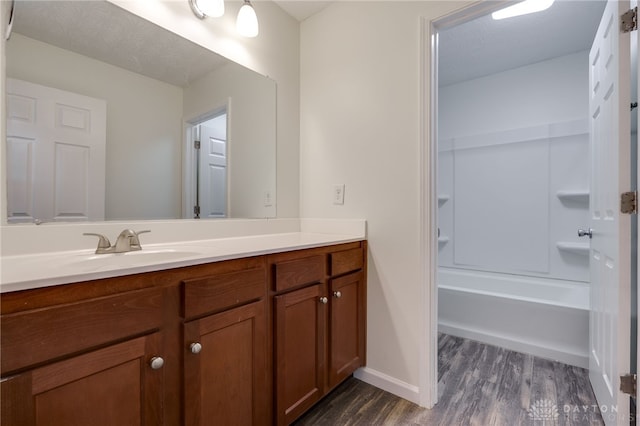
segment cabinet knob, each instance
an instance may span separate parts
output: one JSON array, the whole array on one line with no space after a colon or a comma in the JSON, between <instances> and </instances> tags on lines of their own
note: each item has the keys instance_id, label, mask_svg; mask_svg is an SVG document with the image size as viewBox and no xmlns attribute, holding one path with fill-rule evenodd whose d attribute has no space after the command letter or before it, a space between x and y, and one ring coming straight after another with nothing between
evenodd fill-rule
<instances>
[{"instance_id":1,"label":"cabinet knob","mask_svg":"<svg viewBox=\"0 0 640 426\"><path fill-rule=\"evenodd\" d=\"M202 349L202 345L200 343L196 342L195 343L191 343L189 347L191 352L194 354L196 354L200 353Z\"/></svg>"},{"instance_id":2,"label":"cabinet knob","mask_svg":"<svg viewBox=\"0 0 640 426\"><path fill-rule=\"evenodd\" d=\"M149 365L153 370L157 370L163 367L164 363L164 359L161 357L157 356L152 358L151 359Z\"/></svg>"},{"instance_id":3,"label":"cabinet knob","mask_svg":"<svg viewBox=\"0 0 640 426\"><path fill-rule=\"evenodd\" d=\"M327 304L328 302L328 298L323 296L324 297L320 297L319 301L323 304Z\"/></svg>"},{"instance_id":4,"label":"cabinet knob","mask_svg":"<svg viewBox=\"0 0 640 426\"><path fill-rule=\"evenodd\" d=\"M333 293L334 297L339 298L341 298L342 295L340 291L334 291Z\"/></svg>"}]
</instances>

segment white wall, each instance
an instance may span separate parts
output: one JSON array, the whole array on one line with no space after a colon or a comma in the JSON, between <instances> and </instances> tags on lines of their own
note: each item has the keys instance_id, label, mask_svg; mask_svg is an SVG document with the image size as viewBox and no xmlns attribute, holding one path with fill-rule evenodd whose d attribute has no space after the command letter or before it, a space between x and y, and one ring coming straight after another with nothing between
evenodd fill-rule
<instances>
[{"instance_id":1,"label":"white wall","mask_svg":"<svg viewBox=\"0 0 640 426\"><path fill-rule=\"evenodd\" d=\"M275 198L276 192L276 87L273 81L235 64L228 64L206 75L184 89L184 118L189 120L216 109L230 101L227 142L229 198L228 213L229 217L274 217L276 213L276 205L264 206L264 192L269 191Z\"/></svg>"},{"instance_id":2,"label":"white wall","mask_svg":"<svg viewBox=\"0 0 640 426\"><path fill-rule=\"evenodd\" d=\"M47 86L106 100L107 104L106 188L105 215L106 220L147 219L162 219L181 218L182 88L153 79L14 33L7 47L7 77L20 79ZM153 187L163 188L163 191L148 191Z\"/></svg>"},{"instance_id":3,"label":"white wall","mask_svg":"<svg viewBox=\"0 0 640 426\"><path fill-rule=\"evenodd\" d=\"M443 139L529 127L551 123L583 119L588 116L588 75L588 52L584 51L524 67L453 85L439 88L439 138Z\"/></svg>"},{"instance_id":4,"label":"white wall","mask_svg":"<svg viewBox=\"0 0 640 426\"><path fill-rule=\"evenodd\" d=\"M405 397L418 401L422 330L423 319L429 315L428 307L422 306L421 266L425 260L420 258L420 172L421 120L427 120L429 111L421 112L421 18L434 19L465 6L465 2L336 2L301 24L301 142L301 217L366 217L369 246L367 365L387 381L405 390ZM344 206L332 205L332 184L346 183Z\"/></svg>"},{"instance_id":5,"label":"white wall","mask_svg":"<svg viewBox=\"0 0 640 426\"><path fill-rule=\"evenodd\" d=\"M269 1L253 2L259 21L260 33L256 38L244 38L235 33L235 19L242 2L225 1L226 12L223 17L200 20L195 17L186 1L157 0L153 1L131 0L108 0L115 4L213 51L274 80L277 85L277 169L276 208L278 217L298 217L299 210L299 23L275 4Z\"/></svg>"},{"instance_id":6,"label":"white wall","mask_svg":"<svg viewBox=\"0 0 640 426\"><path fill-rule=\"evenodd\" d=\"M589 198L574 199L558 198L557 192L588 190L590 165L588 125L588 50L453 85L439 88L439 193L451 197L439 203L439 225L442 236L450 239L439 244L439 265L444 266L585 282L589 281L588 239L577 237L577 228L586 228L589 222ZM578 253L559 248L558 243L583 244L585 250Z\"/></svg>"}]
</instances>

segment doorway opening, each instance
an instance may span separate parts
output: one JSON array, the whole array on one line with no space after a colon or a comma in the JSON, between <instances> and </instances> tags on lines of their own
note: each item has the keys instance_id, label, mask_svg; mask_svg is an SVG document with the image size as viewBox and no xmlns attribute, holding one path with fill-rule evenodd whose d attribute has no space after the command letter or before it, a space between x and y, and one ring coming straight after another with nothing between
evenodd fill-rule
<instances>
[{"instance_id":1,"label":"doorway opening","mask_svg":"<svg viewBox=\"0 0 640 426\"><path fill-rule=\"evenodd\" d=\"M582 310L582 318L564 334L582 334L576 341L539 356L554 357L564 350L569 356L565 363L579 365L588 362L589 309L577 302L589 291L589 243L577 236L579 227L587 237L589 229L590 175L588 80L589 50L604 8L604 2L556 2L554 6L584 14L590 7L600 7L591 20L583 17L575 21L593 31L587 47L543 57L544 45L532 46L526 43L552 36L554 49L575 36L575 32L566 25L571 19L562 18L562 35L550 35L555 20L534 24L546 34L535 36L526 33L524 20L512 21L525 40L501 34L493 52L483 47L492 45L491 35L480 33L491 26L472 26L498 7L480 4L432 23L430 36L431 54L431 145L425 154L430 158L432 184L427 176L425 188L437 193L425 206L426 214L432 216L430 234L439 237L431 249L436 253L429 262L441 272L445 261L448 275L438 273L429 292L434 297L437 293L439 316L454 311L463 312L471 326L464 330L464 316L441 318L444 331L477 333L466 337L495 339L488 343L505 345L505 334L521 335L514 322L497 318L498 310L512 310L517 317L524 313L522 302L540 301L528 292L531 283L544 293L549 288L570 290L567 300L558 302L558 294L542 304L557 307L562 302L569 311ZM510 299L508 304L485 306L485 319L489 318L487 327L506 324L512 330L485 330L480 334L468 307L475 307L481 298ZM552 325L565 323L557 318L546 327L537 320L547 316L525 317L522 325L534 333L516 344L530 344L557 331ZM582 86L580 98L554 98L545 106L538 106L543 94L558 95L580 81ZM473 68L469 62L475 60L484 65L477 75L462 75ZM447 291L468 304L452 309L453 298L442 297ZM530 54L529 63L507 64L522 53ZM582 64L579 78L570 73L571 64ZM447 34L463 35L446 47ZM437 352L436 339L430 338L431 352ZM489 288L476 289L484 281L490 281ZM561 215L560 219L550 215L555 209ZM515 41L518 47L509 49L509 41ZM552 86L564 78L561 89ZM507 266L499 262L505 258L511 261ZM514 348L521 351L532 351L529 347ZM510 170L511 176L497 173ZM508 103L498 106L498 98ZM509 26L499 23L501 31ZM480 79L487 86L479 88ZM447 48L453 57L446 58Z\"/></svg>"},{"instance_id":2,"label":"doorway opening","mask_svg":"<svg viewBox=\"0 0 640 426\"><path fill-rule=\"evenodd\" d=\"M229 169L228 106L226 105L188 122L186 130L186 145L184 178L185 184L185 198L183 208L183 216L197 219L206 218L223 218L228 217L228 181Z\"/></svg>"}]
</instances>

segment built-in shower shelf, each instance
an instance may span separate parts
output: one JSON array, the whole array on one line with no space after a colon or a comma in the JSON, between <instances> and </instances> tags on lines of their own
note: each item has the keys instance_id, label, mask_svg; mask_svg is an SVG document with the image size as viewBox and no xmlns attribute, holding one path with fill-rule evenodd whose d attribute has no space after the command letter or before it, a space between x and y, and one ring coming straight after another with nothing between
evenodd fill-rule
<instances>
[{"instance_id":1,"label":"built-in shower shelf","mask_svg":"<svg viewBox=\"0 0 640 426\"><path fill-rule=\"evenodd\" d=\"M438 238L438 243L441 244L445 244L449 242L450 240L450 238L446 236L441 236L439 237Z\"/></svg>"},{"instance_id":2,"label":"built-in shower shelf","mask_svg":"<svg viewBox=\"0 0 640 426\"><path fill-rule=\"evenodd\" d=\"M450 195L446 194L440 194L442 195L438 195L438 202L440 206L450 199Z\"/></svg>"},{"instance_id":3,"label":"built-in shower shelf","mask_svg":"<svg viewBox=\"0 0 640 426\"><path fill-rule=\"evenodd\" d=\"M586 243L561 242L560 242L557 242L556 245L559 250L576 254L588 255L590 250L590 244Z\"/></svg>"},{"instance_id":4,"label":"built-in shower shelf","mask_svg":"<svg viewBox=\"0 0 640 426\"><path fill-rule=\"evenodd\" d=\"M566 190L562 191L558 191L556 194L558 198L562 201L569 201L585 203L589 203L590 192L586 190L574 190L572 191Z\"/></svg>"}]
</instances>

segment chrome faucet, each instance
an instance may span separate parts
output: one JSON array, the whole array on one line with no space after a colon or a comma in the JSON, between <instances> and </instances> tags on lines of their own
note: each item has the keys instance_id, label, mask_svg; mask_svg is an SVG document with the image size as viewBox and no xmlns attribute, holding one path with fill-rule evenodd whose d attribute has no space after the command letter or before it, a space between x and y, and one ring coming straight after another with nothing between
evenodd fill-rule
<instances>
[{"instance_id":1,"label":"chrome faucet","mask_svg":"<svg viewBox=\"0 0 640 426\"><path fill-rule=\"evenodd\" d=\"M119 235L114 245L111 244L108 238L101 234L93 233L83 233L83 235L93 236L97 236L99 240L95 254L122 253L140 250L142 249L138 235L142 233L151 232L150 230L145 230L137 232L130 229L124 229Z\"/></svg>"}]
</instances>

